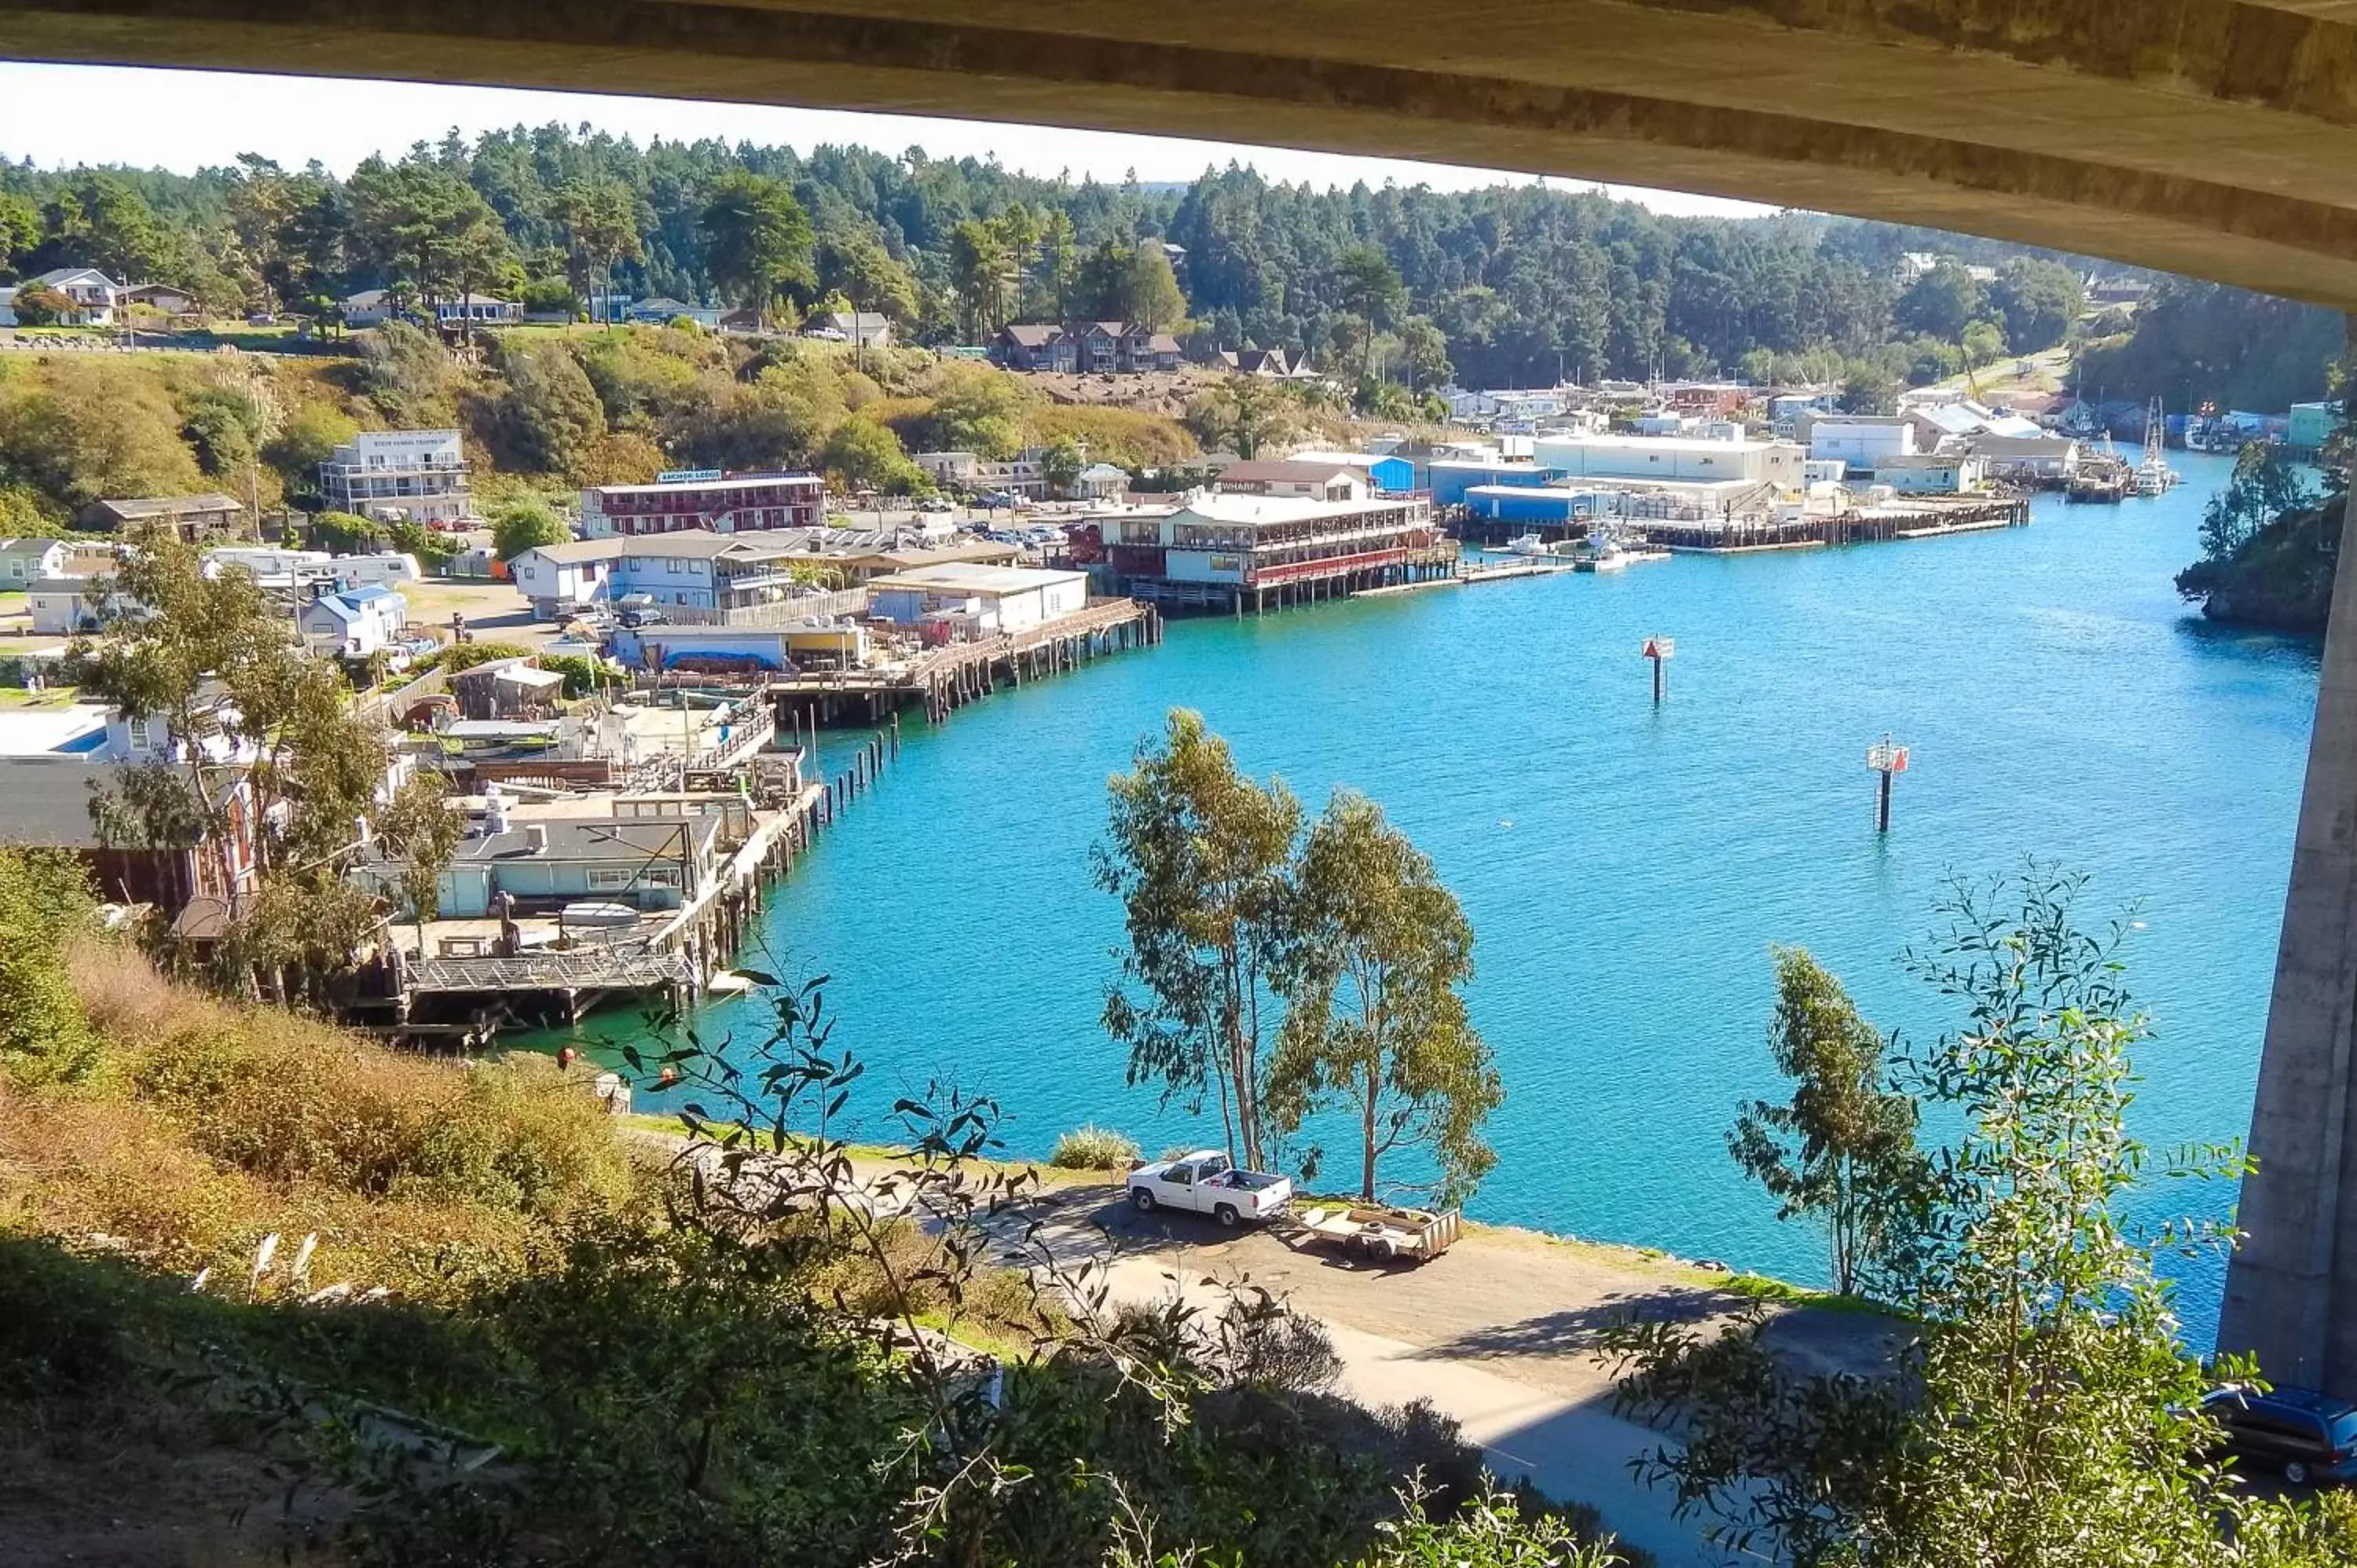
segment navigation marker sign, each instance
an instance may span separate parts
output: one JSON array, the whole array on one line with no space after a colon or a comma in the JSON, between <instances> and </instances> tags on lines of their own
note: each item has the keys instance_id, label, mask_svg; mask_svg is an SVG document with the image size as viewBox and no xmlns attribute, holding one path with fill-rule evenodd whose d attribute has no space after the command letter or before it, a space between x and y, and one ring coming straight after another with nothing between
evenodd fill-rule
<instances>
[{"instance_id":1,"label":"navigation marker sign","mask_svg":"<svg viewBox=\"0 0 2357 1568\"><path fill-rule=\"evenodd\" d=\"M1909 769L1910 755L1908 746L1895 744L1887 734L1882 741L1869 747L1867 757L1867 767L1879 775L1877 817L1877 832L1887 832L1889 825L1892 778Z\"/></svg>"},{"instance_id":2,"label":"navigation marker sign","mask_svg":"<svg viewBox=\"0 0 2357 1568\"><path fill-rule=\"evenodd\" d=\"M1663 699L1665 693L1664 661L1674 655L1674 639L1657 635L1648 637L1643 643L1641 656L1652 662L1653 702L1658 705Z\"/></svg>"}]
</instances>

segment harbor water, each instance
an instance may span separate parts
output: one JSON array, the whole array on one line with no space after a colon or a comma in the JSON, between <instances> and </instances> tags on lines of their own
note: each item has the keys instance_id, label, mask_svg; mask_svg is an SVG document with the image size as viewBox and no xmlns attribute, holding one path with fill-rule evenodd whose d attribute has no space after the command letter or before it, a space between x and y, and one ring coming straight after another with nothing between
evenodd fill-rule
<instances>
[{"instance_id":1,"label":"harbor water","mask_svg":"<svg viewBox=\"0 0 2357 1568\"><path fill-rule=\"evenodd\" d=\"M1198 708L1254 774L1280 774L1314 812L1337 785L1368 793L1433 857L1478 933L1471 1013L1495 1052L1508 1095L1490 1131L1500 1159L1470 1214L1823 1282L1824 1243L1738 1175L1724 1144L1738 1101L1780 1092L1765 1050L1775 944L1804 945L1838 974L1877 1024L1921 1039L1957 1021L1900 959L1931 929L1944 877L2001 873L2032 855L2088 875L2091 921L2135 902L2128 978L2153 1022L2132 1130L2154 1150L2246 1131L2317 678L2315 643L2210 628L2171 589L2229 459L2179 456L2190 482L2166 498L2096 507L2040 499L2031 526L1930 541L1725 558L1685 556L1615 574L1526 578L1247 618L1173 622L1165 644L992 697L933 729L912 717L899 761L774 891L762 962L786 975L827 975L837 1035L888 1089L942 1079L1000 1100L1011 1152L1044 1157L1060 1132L1087 1122L1130 1131L1148 1153L1217 1135L1217 1124L1125 1083L1125 1058L1097 1023L1121 930L1116 902L1092 886L1088 852L1103 832L1106 779L1176 704ZM1911 748L1887 837L1876 834L1867 748L1887 734ZM2230 1187L2158 1186L2139 1197L2139 1219L2226 1212ZM2222 1265L2184 1264L2181 1308L2190 1342L2208 1343ZM1675 638L1666 703L1654 707L1641 644L1654 633ZM735 998L709 1008L708 1032L758 1029L757 1003ZM629 1027L611 1015L587 1031L611 1040Z\"/></svg>"}]
</instances>

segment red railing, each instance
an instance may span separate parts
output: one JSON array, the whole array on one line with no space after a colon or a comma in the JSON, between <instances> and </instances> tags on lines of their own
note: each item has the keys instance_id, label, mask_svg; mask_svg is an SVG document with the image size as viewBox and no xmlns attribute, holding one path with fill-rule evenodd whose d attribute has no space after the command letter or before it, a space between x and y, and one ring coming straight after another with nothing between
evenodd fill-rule
<instances>
[{"instance_id":1,"label":"red railing","mask_svg":"<svg viewBox=\"0 0 2357 1568\"><path fill-rule=\"evenodd\" d=\"M1368 553L1290 563L1253 570L1246 575L1245 586L1265 586L1301 578L1325 575L1341 572L1403 564L1407 556L1406 549L1395 547Z\"/></svg>"}]
</instances>

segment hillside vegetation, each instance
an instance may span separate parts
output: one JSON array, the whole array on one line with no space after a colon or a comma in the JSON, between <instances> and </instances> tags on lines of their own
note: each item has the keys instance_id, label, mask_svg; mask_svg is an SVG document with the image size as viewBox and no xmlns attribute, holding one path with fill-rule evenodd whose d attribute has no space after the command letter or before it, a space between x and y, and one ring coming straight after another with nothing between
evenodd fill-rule
<instances>
[{"instance_id":1,"label":"hillside vegetation","mask_svg":"<svg viewBox=\"0 0 2357 1568\"><path fill-rule=\"evenodd\" d=\"M1254 1296L1208 1317L1192 1307L1075 1319L1015 1273L974 1263L955 1174L987 1143L987 1107L970 1102L923 1143L941 1157L919 1179L943 1229L722 1196L717 1151L699 1181L599 1108L578 1075L538 1057L463 1065L398 1056L327 1026L187 991L95 929L79 877L64 864L0 847L0 1561L22 1563L743 1564L1146 1563L1192 1541L1209 1562L1349 1564L1544 1560L1604 1568L1560 1520L1480 1495L1475 1455L1427 1408L1371 1414L1326 1391L1337 1367L1321 1332ZM792 1075L819 1058L791 1029L773 1054ZM1019 1197L1023 1177L982 1175L994 1199ZM849 1081L840 1060L811 1079L832 1096ZM988 1347L1005 1366L997 1381L963 1345Z\"/></svg>"},{"instance_id":2,"label":"hillside vegetation","mask_svg":"<svg viewBox=\"0 0 2357 1568\"><path fill-rule=\"evenodd\" d=\"M1004 458L1023 446L1074 442L1093 460L1147 469L1185 462L1200 447L1175 418L1129 408L1054 403L1019 377L980 364L937 361L924 351L853 350L823 342L712 336L680 327L520 330L481 338L474 353L453 356L418 329L398 324L350 338L346 356L167 353L0 355L0 537L57 529L94 499L222 489L269 508L285 503L317 509L317 465L358 429L458 425L485 470L477 480L478 503L492 509L519 490L649 481L669 467L825 469L845 484L906 492L924 486L907 452L949 446Z\"/></svg>"}]
</instances>

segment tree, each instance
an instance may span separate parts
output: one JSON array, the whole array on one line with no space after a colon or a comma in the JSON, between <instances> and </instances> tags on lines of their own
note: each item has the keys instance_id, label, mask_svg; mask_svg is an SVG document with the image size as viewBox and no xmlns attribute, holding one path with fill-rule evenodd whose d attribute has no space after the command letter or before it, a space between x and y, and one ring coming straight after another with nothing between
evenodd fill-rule
<instances>
[{"instance_id":1,"label":"tree","mask_svg":"<svg viewBox=\"0 0 2357 1568\"><path fill-rule=\"evenodd\" d=\"M500 505L492 512L493 552L500 561L511 561L531 549L565 543L573 538L572 531L547 502L537 496L524 496Z\"/></svg>"},{"instance_id":2,"label":"tree","mask_svg":"<svg viewBox=\"0 0 2357 1568\"><path fill-rule=\"evenodd\" d=\"M314 548L339 554L373 553L389 542L389 533L385 524L356 513L327 509L312 516L308 525L309 545Z\"/></svg>"},{"instance_id":3,"label":"tree","mask_svg":"<svg viewBox=\"0 0 2357 1568\"><path fill-rule=\"evenodd\" d=\"M1360 318L1363 331L1361 380L1372 380L1373 338L1378 327L1385 323L1405 295L1401 279L1386 255L1377 247L1361 244L1344 248L1336 263L1336 283L1343 308Z\"/></svg>"},{"instance_id":4,"label":"tree","mask_svg":"<svg viewBox=\"0 0 2357 1568\"><path fill-rule=\"evenodd\" d=\"M122 281L145 281L178 272L178 249L173 233L138 192L115 174L93 172L81 175L56 189L43 210L44 239L34 252L39 268L67 265L91 266Z\"/></svg>"},{"instance_id":5,"label":"tree","mask_svg":"<svg viewBox=\"0 0 2357 1568\"><path fill-rule=\"evenodd\" d=\"M1121 957L1125 983L1109 988L1102 1019L1109 1035L1129 1047L1129 1081L1160 1080L1166 1096L1199 1104L1208 1086L1217 1093L1230 1156L1254 1169L1263 1166L1266 1122L1262 1107L1261 1009L1286 918L1286 863L1302 818L1298 802L1279 779L1262 786L1240 775L1228 748L1192 711L1172 710L1161 745L1140 742L1131 771L1111 779L1108 837L1092 853L1095 882L1123 901L1127 945Z\"/></svg>"},{"instance_id":6,"label":"tree","mask_svg":"<svg viewBox=\"0 0 2357 1568\"><path fill-rule=\"evenodd\" d=\"M1447 338L1428 317L1412 317L1402 324L1399 335L1402 364L1411 387L1433 387L1446 385L1453 376Z\"/></svg>"},{"instance_id":7,"label":"tree","mask_svg":"<svg viewBox=\"0 0 2357 1568\"><path fill-rule=\"evenodd\" d=\"M1060 208L1049 209L1041 227L1037 280L1049 313L1059 322L1070 318L1070 296L1077 264L1074 228L1070 215Z\"/></svg>"},{"instance_id":8,"label":"tree","mask_svg":"<svg viewBox=\"0 0 2357 1568\"><path fill-rule=\"evenodd\" d=\"M93 907L85 870L68 854L0 844L0 1069L22 1085L87 1079L100 1065L99 1048L60 950L65 936L84 928Z\"/></svg>"},{"instance_id":9,"label":"tree","mask_svg":"<svg viewBox=\"0 0 2357 1568\"><path fill-rule=\"evenodd\" d=\"M317 484L319 467L330 457L336 447L350 440L359 432L357 424L333 407L317 403L306 403L295 409L262 447L259 456L277 471L287 486L309 488Z\"/></svg>"},{"instance_id":10,"label":"tree","mask_svg":"<svg viewBox=\"0 0 2357 1568\"><path fill-rule=\"evenodd\" d=\"M2029 354L2063 343L2084 308L2083 288L2077 270L2058 262L2015 257L1999 267L1996 280L1986 288L1986 305L1995 311L2014 350Z\"/></svg>"},{"instance_id":11,"label":"tree","mask_svg":"<svg viewBox=\"0 0 2357 1568\"><path fill-rule=\"evenodd\" d=\"M940 449L974 451L986 458L1002 459L1010 456L1023 445L1023 420L1028 394L1014 378L983 366L952 362L942 367L943 384L928 416L933 446Z\"/></svg>"},{"instance_id":12,"label":"tree","mask_svg":"<svg viewBox=\"0 0 2357 1568\"><path fill-rule=\"evenodd\" d=\"M1504 1097L1491 1054L1469 1021L1460 989L1472 977L1472 931L1453 895L1440 883L1430 862L1363 797L1339 789L1308 835L1293 869L1292 906L1274 983L1286 1014L1269 1069L1266 1102L1272 1127L1289 1135L1329 1097L1347 1103L1360 1135L1360 1197L1377 1202L1378 1161L1396 1149L1421 1149L1436 1167L1437 1179L1423 1184L1439 1207L1458 1207L1496 1161L1480 1129Z\"/></svg>"},{"instance_id":13,"label":"tree","mask_svg":"<svg viewBox=\"0 0 2357 1568\"><path fill-rule=\"evenodd\" d=\"M1842 1295L1855 1295L1868 1272L1897 1262L1912 1239L1909 1219L1922 1182L1915 1143L1915 1101L1883 1087L1884 1039L1858 1013L1839 983L1801 949L1783 949L1776 952L1778 1000L1768 1039L1778 1070L1796 1085L1789 1105L1756 1101L1744 1107L1727 1142L1737 1164L1781 1202L1780 1219L1807 1217L1824 1223L1828 1232L1835 1289Z\"/></svg>"},{"instance_id":14,"label":"tree","mask_svg":"<svg viewBox=\"0 0 2357 1568\"><path fill-rule=\"evenodd\" d=\"M1894 306L1893 320L1904 330L1953 342L1960 340L1966 327L1982 313L1982 287L1964 266L1952 260L1943 259L1911 283Z\"/></svg>"},{"instance_id":15,"label":"tree","mask_svg":"<svg viewBox=\"0 0 2357 1568\"><path fill-rule=\"evenodd\" d=\"M596 316L612 330L613 269L619 262L640 260L644 253L634 198L629 188L617 181L568 180L558 188L551 209L566 233L568 255L576 269L575 281L584 294L596 283L601 305Z\"/></svg>"},{"instance_id":16,"label":"tree","mask_svg":"<svg viewBox=\"0 0 2357 1568\"><path fill-rule=\"evenodd\" d=\"M21 260L28 257L40 239L43 228L39 209L29 198L13 192L0 191L0 273L15 275Z\"/></svg>"},{"instance_id":17,"label":"tree","mask_svg":"<svg viewBox=\"0 0 2357 1568\"><path fill-rule=\"evenodd\" d=\"M1132 255L1124 318L1155 332L1175 332L1184 326L1188 316L1187 303L1167 254L1158 241L1141 242Z\"/></svg>"},{"instance_id":18,"label":"tree","mask_svg":"<svg viewBox=\"0 0 2357 1568\"><path fill-rule=\"evenodd\" d=\"M398 865L398 885L417 928L419 957L425 957L425 924L438 916L438 880L467 832L465 816L450 809L449 789L440 773L420 768L404 783L377 814L375 827L379 841Z\"/></svg>"},{"instance_id":19,"label":"tree","mask_svg":"<svg viewBox=\"0 0 2357 1568\"><path fill-rule=\"evenodd\" d=\"M1189 407L1185 420L1207 449L1227 446L1247 459L1256 456L1264 446L1280 444L1292 437L1298 425L1299 406L1275 383L1262 377L1233 376L1199 394Z\"/></svg>"},{"instance_id":20,"label":"tree","mask_svg":"<svg viewBox=\"0 0 2357 1568\"><path fill-rule=\"evenodd\" d=\"M1633 1370L1618 1405L1646 1415L1678 1412L1683 1437L1648 1458L1642 1474L1676 1488L1680 1508L1717 1514L1715 1538L1810 1568L1987 1568L1988 1564L2142 1564L2156 1568L2206 1568L2222 1561L2222 1536L2286 1537L2285 1505L2238 1494L2212 1458L2222 1434L2201 1405L2215 1379L2246 1375L2232 1359L2208 1369L2178 1339L2169 1288L2154 1274L2157 1251L2223 1247L2231 1227L2179 1224L2152 1238L2127 1228L2118 1208L2153 1164L2126 1125L2136 1082L2130 1054L2147 1030L2122 980L2123 918L2101 935L2082 929L2074 910L2083 880L2035 866L1985 886L1957 883L1942 905L1944 932L1910 965L1960 1012L1958 1028L1901 1063L1902 1078L1962 1129L1927 1168L1932 1225L1906 1296L1911 1340L1893 1358L1900 1377L1807 1376L1781 1366L1760 1343L1764 1315L1731 1333L1660 1323L1616 1329L1610 1339ZM2193 1146L2169 1159L2175 1173L2230 1178L2248 1164L2232 1146Z\"/></svg>"},{"instance_id":21,"label":"tree","mask_svg":"<svg viewBox=\"0 0 2357 1568\"><path fill-rule=\"evenodd\" d=\"M1967 324L1962 335L1961 343L1967 369L1974 373L2004 355L2007 347L2004 331L1995 321L1979 319Z\"/></svg>"},{"instance_id":22,"label":"tree","mask_svg":"<svg viewBox=\"0 0 2357 1568\"><path fill-rule=\"evenodd\" d=\"M706 242L706 270L727 295L766 317L779 295L811 289L817 282L812 261L813 235L808 215L790 189L778 181L741 169L722 176L709 187L698 224Z\"/></svg>"},{"instance_id":23,"label":"tree","mask_svg":"<svg viewBox=\"0 0 2357 1568\"><path fill-rule=\"evenodd\" d=\"M949 264L952 285L959 303L961 334L969 343L1004 326L1001 284L1006 264L1001 236L990 224L970 219L958 224L949 236Z\"/></svg>"},{"instance_id":24,"label":"tree","mask_svg":"<svg viewBox=\"0 0 2357 1568\"><path fill-rule=\"evenodd\" d=\"M565 343L558 341L525 344L511 339L498 355L508 385L495 403L493 431L508 467L532 473L570 474L607 428L606 411L592 384Z\"/></svg>"},{"instance_id":25,"label":"tree","mask_svg":"<svg viewBox=\"0 0 2357 1568\"><path fill-rule=\"evenodd\" d=\"M197 549L158 539L120 554L113 570L90 588L100 633L74 640L66 663L70 677L89 697L163 728L163 758L117 770L112 782L93 783L91 811L102 842L195 852L203 868L202 889L222 905L228 926L218 949L224 963L275 969L283 993L290 967L311 981L348 967L372 920L366 897L344 883L341 868L356 850L356 823L372 815L388 765L384 736L357 717L334 662L313 658L243 570L209 575ZM254 885L249 896L238 859L241 823L253 839Z\"/></svg>"},{"instance_id":26,"label":"tree","mask_svg":"<svg viewBox=\"0 0 2357 1568\"><path fill-rule=\"evenodd\" d=\"M908 495L926 488L925 473L909 457L897 435L866 415L853 415L837 424L819 455L820 467L851 490L872 489L887 494Z\"/></svg>"},{"instance_id":27,"label":"tree","mask_svg":"<svg viewBox=\"0 0 2357 1568\"><path fill-rule=\"evenodd\" d=\"M45 285L35 285L20 288L14 296L11 307L20 325L34 327L55 325L76 307L71 298L60 291Z\"/></svg>"},{"instance_id":28,"label":"tree","mask_svg":"<svg viewBox=\"0 0 2357 1568\"><path fill-rule=\"evenodd\" d=\"M1041 473L1052 491L1059 497L1070 497L1087 459L1085 453L1075 437L1067 435L1059 436L1044 447L1041 456Z\"/></svg>"},{"instance_id":29,"label":"tree","mask_svg":"<svg viewBox=\"0 0 2357 1568\"><path fill-rule=\"evenodd\" d=\"M2208 501L2200 531L2205 563L2222 564L2232 559L2266 524L2290 511L2313 505L2318 498L2301 470L2271 444L2246 445L2238 456L2231 482Z\"/></svg>"},{"instance_id":30,"label":"tree","mask_svg":"<svg viewBox=\"0 0 2357 1568\"><path fill-rule=\"evenodd\" d=\"M154 377L131 365L79 359L51 366L31 389L0 401L0 460L71 510L108 497L183 494L203 488L200 471L181 434L184 420Z\"/></svg>"}]
</instances>

